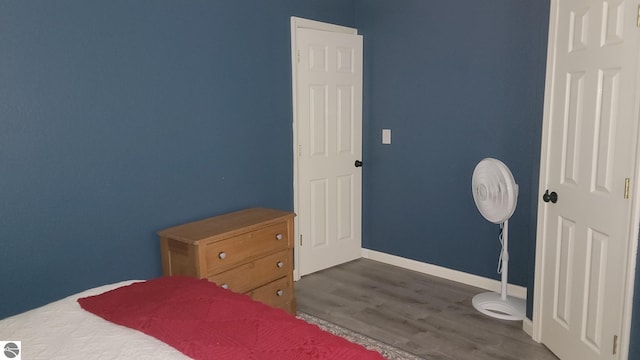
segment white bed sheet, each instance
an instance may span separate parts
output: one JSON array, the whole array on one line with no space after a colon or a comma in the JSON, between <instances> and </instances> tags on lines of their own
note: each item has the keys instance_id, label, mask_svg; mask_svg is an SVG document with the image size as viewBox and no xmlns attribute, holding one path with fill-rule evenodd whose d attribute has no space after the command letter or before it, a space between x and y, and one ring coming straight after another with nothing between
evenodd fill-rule
<instances>
[{"instance_id":1,"label":"white bed sheet","mask_svg":"<svg viewBox=\"0 0 640 360\"><path fill-rule=\"evenodd\" d=\"M131 280L90 289L38 308L4 319L0 321L0 341L21 341L21 351L22 359L151 359L157 360L172 359L190 359L172 347L152 337L135 330L109 322L82 309L76 300L79 298L99 294L137 281Z\"/></svg>"}]
</instances>

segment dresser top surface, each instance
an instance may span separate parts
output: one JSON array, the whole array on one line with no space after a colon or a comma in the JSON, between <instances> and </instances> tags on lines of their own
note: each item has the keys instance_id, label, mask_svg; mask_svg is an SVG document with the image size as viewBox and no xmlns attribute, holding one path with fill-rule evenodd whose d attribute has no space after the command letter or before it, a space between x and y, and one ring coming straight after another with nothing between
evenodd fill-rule
<instances>
[{"instance_id":1,"label":"dresser top surface","mask_svg":"<svg viewBox=\"0 0 640 360\"><path fill-rule=\"evenodd\" d=\"M251 208L235 212L228 213L160 230L157 234L162 237L166 237L188 243L194 244L202 240L210 240L218 236L225 235L247 229L265 226L280 221L287 220L295 215L293 212L264 208Z\"/></svg>"}]
</instances>

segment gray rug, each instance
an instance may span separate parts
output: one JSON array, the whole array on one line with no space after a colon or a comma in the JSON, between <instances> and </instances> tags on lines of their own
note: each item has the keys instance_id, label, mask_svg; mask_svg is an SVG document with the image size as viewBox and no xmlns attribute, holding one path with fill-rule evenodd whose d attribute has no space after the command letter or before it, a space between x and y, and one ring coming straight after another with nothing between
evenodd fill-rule
<instances>
[{"instance_id":1,"label":"gray rug","mask_svg":"<svg viewBox=\"0 0 640 360\"><path fill-rule=\"evenodd\" d=\"M390 360L420 360L421 358L389 345L348 329L344 328L332 323L302 312L298 312L297 317L304 320L309 323L314 324L324 330L353 342L361 345L368 349L379 352L382 356Z\"/></svg>"}]
</instances>

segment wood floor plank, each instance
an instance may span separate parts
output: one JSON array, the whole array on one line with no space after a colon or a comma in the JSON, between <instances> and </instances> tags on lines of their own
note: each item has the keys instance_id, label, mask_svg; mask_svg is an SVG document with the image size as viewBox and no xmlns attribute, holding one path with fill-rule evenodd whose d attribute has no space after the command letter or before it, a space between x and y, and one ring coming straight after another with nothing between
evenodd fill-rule
<instances>
[{"instance_id":1,"label":"wood floor plank","mask_svg":"<svg viewBox=\"0 0 640 360\"><path fill-rule=\"evenodd\" d=\"M360 259L304 277L295 284L298 310L326 320L430 360L558 360L545 346L532 341L522 329L522 322L498 320L479 313L471 305L472 296L484 290L366 259Z\"/></svg>"}]
</instances>

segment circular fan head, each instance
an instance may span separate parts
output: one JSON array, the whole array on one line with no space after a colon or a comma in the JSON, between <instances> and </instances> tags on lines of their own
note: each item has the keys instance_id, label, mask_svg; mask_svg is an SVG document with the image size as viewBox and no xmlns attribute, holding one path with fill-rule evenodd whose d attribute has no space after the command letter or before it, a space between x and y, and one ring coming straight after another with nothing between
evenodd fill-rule
<instances>
[{"instance_id":1,"label":"circular fan head","mask_svg":"<svg viewBox=\"0 0 640 360\"><path fill-rule=\"evenodd\" d=\"M491 158L485 158L478 163L474 170L472 180L472 187L474 200L477 207L481 214L489 221L496 224L501 224L510 218L515 210L517 200L518 188L511 172L505 164L499 160Z\"/></svg>"}]
</instances>

